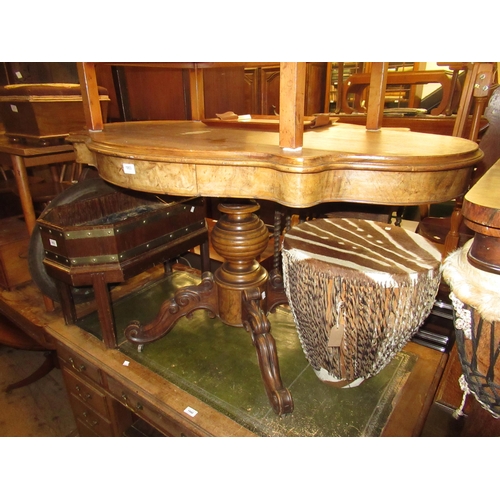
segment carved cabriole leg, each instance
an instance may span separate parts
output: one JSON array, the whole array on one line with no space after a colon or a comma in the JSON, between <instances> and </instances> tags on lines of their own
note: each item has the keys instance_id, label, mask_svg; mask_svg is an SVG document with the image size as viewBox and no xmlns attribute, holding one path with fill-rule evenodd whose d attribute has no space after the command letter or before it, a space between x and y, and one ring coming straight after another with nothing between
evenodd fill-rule
<instances>
[{"instance_id":1,"label":"carved cabriole leg","mask_svg":"<svg viewBox=\"0 0 500 500\"><path fill-rule=\"evenodd\" d=\"M146 325L141 325L140 321L131 321L125 330L125 336L127 340L142 347L142 345L159 339L166 335L178 320L184 316L188 316L197 309L206 309L215 317L218 313L218 299L217 288L214 284L213 276L209 271L202 274L202 280L200 284L193 286L188 286L181 289L170 299L166 300L161 306L156 318Z\"/></svg>"},{"instance_id":2,"label":"carved cabriole leg","mask_svg":"<svg viewBox=\"0 0 500 500\"><path fill-rule=\"evenodd\" d=\"M281 379L275 341L270 332L271 326L261 306L261 294L259 289L256 288L244 291L242 302L244 328L251 333L253 343L256 349L260 369L267 395L274 411L279 415L293 413L294 405L290 391L283 384Z\"/></svg>"}]
</instances>

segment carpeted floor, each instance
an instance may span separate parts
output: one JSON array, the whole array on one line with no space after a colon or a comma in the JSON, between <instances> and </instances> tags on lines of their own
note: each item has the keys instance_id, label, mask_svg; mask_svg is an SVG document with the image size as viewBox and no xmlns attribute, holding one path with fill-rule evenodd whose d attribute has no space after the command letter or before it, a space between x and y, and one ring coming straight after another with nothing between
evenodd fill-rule
<instances>
[{"instance_id":1,"label":"carpeted floor","mask_svg":"<svg viewBox=\"0 0 500 500\"><path fill-rule=\"evenodd\" d=\"M54 369L46 376L28 386L15 389L6 394L6 387L10 384L21 380L35 371L45 361L45 353L41 351L32 351L16 349L0 345L0 437L55 437L76 436L76 425L70 407L60 370Z\"/></svg>"}]
</instances>

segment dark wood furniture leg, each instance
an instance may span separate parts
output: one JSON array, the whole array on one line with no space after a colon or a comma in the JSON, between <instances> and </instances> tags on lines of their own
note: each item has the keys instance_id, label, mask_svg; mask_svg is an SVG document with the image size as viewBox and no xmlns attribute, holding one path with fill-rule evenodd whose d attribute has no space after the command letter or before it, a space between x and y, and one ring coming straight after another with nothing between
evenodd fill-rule
<instances>
[{"instance_id":1,"label":"dark wood furniture leg","mask_svg":"<svg viewBox=\"0 0 500 500\"><path fill-rule=\"evenodd\" d=\"M249 290L245 290L243 298L243 316L245 329L251 333L252 341L256 349L261 373L268 398L275 412L280 415L292 413L294 408L293 398L289 390L283 384L280 373L279 364L275 340L271 334L271 326L266 314L261 306L262 295L257 287Z\"/></svg>"},{"instance_id":2,"label":"dark wood furniture leg","mask_svg":"<svg viewBox=\"0 0 500 500\"><path fill-rule=\"evenodd\" d=\"M0 343L7 346L18 349L42 351L47 349L32 338L20 329L6 317L0 315ZM18 388L23 387L39 380L50 372L53 368L57 367L57 357L55 351L48 351L46 354L46 359L42 365L34 372L24 379L6 386L6 393Z\"/></svg>"},{"instance_id":3,"label":"dark wood furniture leg","mask_svg":"<svg viewBox=\"0 0 500 500\"><path fill-rule=\"evenodd\" d=\"M57 367L57 355L56 351L49 351L45 354L46 358L42 365L34 372L24 379L17 382L11 384L7 386L6 391L8 393L15 389L27 386L41 379L55 368Z\"/></svg>"},{"instance_id":4,"label":"dark wood furniture leg","mask_svg":"<svg viewBox=\"0 0 500 500\"><path fill-rule=\"evenodd\" d=\"M107 348L116 348L117 344L114 323L114 319L110 293L106 279L105 273L92 273L91 278L96 301L99 320L101 326L103 341Z\"/></svg>"},{"instance_id":5,"label":"dark wood furniture leg","mask_svg":"<svg viewBox=\"0 0 500 500\"><path fill-rule=\"evenodd\" d=\"M205 242L200 245L200 246L201 268L202 272L210 271L211 267L210 260L209 246L209 243L208 238Z\"/></svg>"},{"instance_id":6,"label":"dark wood furniture leg","mask_svg":"<svg viewBox=\"0 0 500 500\"><path fill-rule=\"evenodd\" d=\"M66 324L74 324L77 319L77 315L76 310L71 291L71 287L66 283L59 280L55 280L58 291L60 302L61 307Z\"/></svg>"},{"instance_id":7,"label":"dark wood furniture leg","mask_svg":"<svg viewBox=\"0 0 500 500\"><path fill-rule=\"evenodd\" d=\"M35 226L36 220L36 216L33 205L25 163L23 157L16 155L11 155L13 170L18 188L21 203L26 223L30 236ZM47 311L52 312L54 309L54 302L49 297L43 296L44 303Z\"/></svg>"}]
</instances>

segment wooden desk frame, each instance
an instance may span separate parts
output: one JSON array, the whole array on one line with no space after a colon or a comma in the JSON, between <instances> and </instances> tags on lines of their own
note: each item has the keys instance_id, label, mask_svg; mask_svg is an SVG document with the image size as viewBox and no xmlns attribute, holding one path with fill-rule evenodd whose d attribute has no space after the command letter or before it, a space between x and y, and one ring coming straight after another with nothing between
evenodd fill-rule
<instances>
[{"instance_id":1,"label":"wooden desk frame","mask_svg":"<svg viewBox=\"0 0 500 500\"><path fill-rule=\"evenodd\" d=\"M74 370L68 357L72 358L77 371L82 361L90 370L99 371L101 379L97 386L109 399L138 416L166 435L187 436L252 437L254 433L164 378L130 359L120 351L107 349L96 337L75 325L67 325L58 311L46 312L35 285L31 284L21 289L10 292L0 290L0 312L38 341L43 342L48 349L57 349L62 367ZM448 355L410 342L403 350L417 356L417 361L396 400L394 408L381 436L416 437L421 433ZM134 288L159 276L162 270L157 270L157 274L145 273L126 285L122 285L113 291L119 297L132 292ZM116 411L113 420L114 435L123 430L123 412ZM184 410L189 407L199 411L195 417L189 416ZM85 375L75 372L80 377Z\"/></svg>"}]
</instances>

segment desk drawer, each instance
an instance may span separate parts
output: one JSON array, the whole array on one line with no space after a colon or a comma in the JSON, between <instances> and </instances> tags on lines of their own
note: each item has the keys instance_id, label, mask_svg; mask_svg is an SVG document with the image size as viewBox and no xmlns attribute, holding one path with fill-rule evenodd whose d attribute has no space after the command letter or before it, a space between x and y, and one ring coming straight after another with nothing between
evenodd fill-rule
<instances>
[{"instance_id":1,"label":"desk drawer","mask_svg":"<svg viewBox=\"0 0 500 500\"><path fill-rule=\"evenodd\" d=\"M111 423L102 417L79 399L75 394L70 394L70 400L74 415L77 421L81 421L96 434L103 437L109 437L114 436L113 428Z\"/></svg>"},{"instance_id":2,"label":"desk drawer","mask_svg":"<svg viewBox=\"0 0 500 500\"><path fill-rule=\"evenodd\" d=\"M168 436L179 437L191 437L196 436L196 434L162 414L148 403L118 382L110 378L108 380L108 389L111 394L125 406L141 418L155 427Z\"/></svg>"},{"instance_id":3,"label":"desk drawer","mask_svg":"<svg viewBox=\"0 0 500 500\"><path fill-rule=\"evenodd\" d=\"M102 385L102 380L101 371L83 358L63 347L59 346L58 349L58 355L64 366L71 372L75 373L83 378L87 378L99 385Z\"/></svg>"},{"instance_id":4,"label":"desk drawer","mask_svg":"<svg viewBox=\"0 0 500 500\"><path fill-rule=\"evenodd\" d=\"M108 418L110 417L106 401L106 395L84 381L84 380L68 370L67 368L63 368L63 373L68 392L105 417Z\"/></svg>"}]
</instances>

